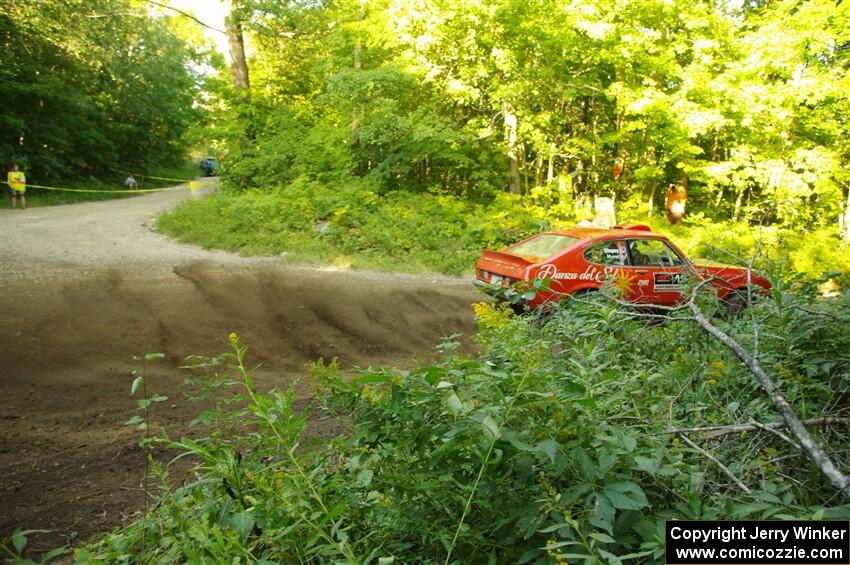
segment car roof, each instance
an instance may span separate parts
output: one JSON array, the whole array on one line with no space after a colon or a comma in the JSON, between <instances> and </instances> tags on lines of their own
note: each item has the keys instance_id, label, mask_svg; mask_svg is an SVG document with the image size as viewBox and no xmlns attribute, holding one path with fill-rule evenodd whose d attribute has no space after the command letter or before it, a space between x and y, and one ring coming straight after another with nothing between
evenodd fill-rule
<instances>
[{"instance_id":1,"label":"car roof","mask_svg":"<svg viewBox=\"0 0 850 565\"><path fill-rule=\"evenodd\" d=\"M604 240L609 239L632 238L662 239L667 240L666 236L646 230L640 229L610 229L586 227L578 227L565 229L551 230L542 233L570 236L579 239L595 239Z\"/></svg>"}]
</instances>

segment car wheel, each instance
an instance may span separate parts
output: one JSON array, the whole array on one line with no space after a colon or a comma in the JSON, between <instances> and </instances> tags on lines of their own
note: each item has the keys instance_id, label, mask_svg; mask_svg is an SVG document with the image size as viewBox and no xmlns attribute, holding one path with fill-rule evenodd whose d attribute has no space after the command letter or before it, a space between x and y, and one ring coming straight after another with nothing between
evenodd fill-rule
<instances>
[{"instance_id":1,"label":"car wheel","mask_svg":"<svg viewBox=\"0 0 850 565\"><path fill-rule=\"evenodd\" d=\"M516 315L523 315L526 311L526 305L522 303L509 303L511 309L514 313Z\"/></svg>"},{"instance_id":2,"label":"car wheel","mask_svg":"<svg viewBox=\"0 0 850 565\"><path fill-rule=\"evenodd\" d=\"M722 300L726 313L731 318L739 317L749 305L747 289L736 289L727 294Z\"/></svg>"}]
</instances>

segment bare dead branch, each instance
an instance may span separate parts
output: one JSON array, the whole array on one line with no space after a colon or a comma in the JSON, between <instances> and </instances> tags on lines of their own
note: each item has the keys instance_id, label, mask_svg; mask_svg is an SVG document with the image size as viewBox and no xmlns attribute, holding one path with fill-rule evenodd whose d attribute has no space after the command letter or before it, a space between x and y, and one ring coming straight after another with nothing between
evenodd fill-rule
<instances>
[{"instance_id":1,"label":"bare dead branch","mask_svg":"<svg viewBox=\"0 0 850 565\"><path fill-rule=\"evenodd\" d=\"M832 485L847 498L850 499L850 478L839 470L826 452L815 440L801 421L792 407L777 388L772 378L762 367L759 358L760 326L752 310L752 268L761 248L761 241L759 241L752 258L747 264L747 303L750 308L752 323L754 327L754 354L749 352L728 334L718 327L711 323L696 303L696 298L702 287L712 282L710 278L701 281L691 292L687 300L674 307L659 306L658 309L672 315L682 309L689 309L692 315L691 319L735 354L748 368L767 395L789 429L796 442L791 441L813 462ZM618 304L634 309L637 306L603 292L604 296ZM760 429L756 425L750 424L755 429ZM671 315L669 319L678 319Z\"/></svg>"},{"instance_id":2,"label":"bare dead branch","mask_svg":"<svg viewBox=\"0 0 850 565\"><path fill-rule=\"evenodd\" d=\"M836 316L828 313L812 310L796 305L792 305L791 308L805 313L811 315L815 316L819 316L827 318L834 320L840 319Z\"/></svg>"},{"instance_id":3,"label":"bare dead branch","mask_svg":"<svg viewBox=\"0 0 850 565\"><path fill-rule=\"evenodd\" d=\"M606 90L587 84L582 84L567 82L560 81L559 84L564 87L571 88L577 90L588 90L595 93L602 94L607 96L608 94Z\"/></svg>"},{"instance_id":4,"label":"bare dead branch","mask_svg":"<svg viewBox=\"0 0 850 565\"><path fill-rule=\"evenodd\" d=\"M773 428L768 427L762 424L757 422L752 422L759 430L766 431L775 435L784 441L788 443L794 447L799 450L801 446L794 441L785 434L778 430Z\"/></svg>"},{"instance_id":5,"label":"bare dead branch","mask_svg":"<svg viewBox=\"0 0 850 565\"><path fill-rule=\"evenodd\" d=\"M684 433L678 433L679 437L693 449L695 450L712 462L738 486L738 488L747 494L751 494L750 489L727 467L712 455L689 439Z\"/></svg>"},{"instance_id":6,"label":"bare dead branch","mask_svg":"<svg viewBox=\"0 0 850 565\"><path fill-rule=\"evenodd\" d=\"M828 454L815 440L800 420L793 408L779 391L772 378L762 367L759 360L748 352L736 341L722 330L710 322L692 299L688 304L698 324L707 332L729 349L745 364L767 394L794 437L800 445L802 450L836 489L850 500L850 478L842 473L835 465Z\"/></svg>"},{"instance_id":7,"label":"bare dead branch","mask_svg":"<svg viewBox=\"0 0 850 565\"><path fill-rule=\"evenodd\" d=\"M762 241L760 237L757 242L756 247L747 266L747 307L751 317L753 332L753 358L759 359L760 343L760 325L757 320L752 301L753 297L752 284L753 265L761 250Z\"/></svg>"},{"instance_id":8,"label":"bare dead branch","mask_svg":"<svg viewBox=\"0 0 850 565\"><path fill-rule=\"evenodd\" d=\"M474 139L477 141L485 139L489 137L495 133L495 123L499 116L503 114L502 109L493 114L485 130L486 131Z\"/></svg>"},{"instance_id":9,"label":"bare dead branch","mask_svg":"<svg viewBox=\"0 0 850 565\"><path fill-rule=\"evenodd\" d=\"M753 422L754 426L763 431L768 432L774 435L783 441L792 445L796 449L800 449L800 444L778 430L773 428L769 428L763 424L761 424L758 422Z\"/></svg>"},{"instance_id":10,"label":"bare dead branch","mask_svg":"<svg viewBox=\"0 0 850 565\"><path fill-rule=\"evenodd\" d=\"M227 33L225 31L212 26L202 21L193 15L189 13L164 3L161 3L154 0L143 0L147 3L167 9L175 12L194 21L200 25L206 28L219 33L223 34Z\"/></svg>"},{"instance_id":11,"label":"bare dead branch","mask_svg":"<svg viewBox=\"0 0 850 565\"><path fill-rule=\"evenodd\" d=\"M763 423L752 422L744 424L711 426L673 429L662 433L669 434L707 432L703 437L707 439L714 439L729 434L761 430L787 428L787 423L783 421ZM800 422L806 426L850 425L850 418L823 417L808 419Z\"/></svg>"},{"instance_id":12,"label":"bare dead branch","mask_svg":"<svg viewBox=\"0 0 850 565\"><path fill-rule=\"evenodd\" d=\"M694 321L708 333L729 349L745 364L769 398L796 442L786 436L782 438L797 446L818 468L827 480L845 497L850 499L850 478L839 470L830 457L809 432L792 407L778 389L772 378L762 367L759 359L760 331L758 320L750 308L754 332L755 353L751 354L733 338L721 329L710 322L696 302L696 297L701 289L712 282L712 278L705 278L691 291L687 300L675 306L654 306L654 308L667 313L666 317L671 320L679 319L672 315L684 309L690 310L692 315L690 319ZM747 305L752 307L752 268L761 248L760 240L751 261L745 263L747 267ZM640 307L604 292L603 296L615 303L633 310ZM637 311L636 317L654 317L659 315L644 314ZM761 429L758 424L747 424L753 429ZM582 298L570 296L573 300L585 302ZM717 460L711 459L723 468ZM740 482L739 487L747 488Z\"/></svg>"},{"instance_id":13,"label":"bare dead branch","mask_svg":"<svg viewBox=\"0 0 850 565\"><path fill-rule=\"evenodd\" d=\"M91 19L113 18L116 17L144 17L144 15L140 13L128 12L111 12L109 13L94 13L86 14L85 17Z\"/></svg>"}]
</instances>

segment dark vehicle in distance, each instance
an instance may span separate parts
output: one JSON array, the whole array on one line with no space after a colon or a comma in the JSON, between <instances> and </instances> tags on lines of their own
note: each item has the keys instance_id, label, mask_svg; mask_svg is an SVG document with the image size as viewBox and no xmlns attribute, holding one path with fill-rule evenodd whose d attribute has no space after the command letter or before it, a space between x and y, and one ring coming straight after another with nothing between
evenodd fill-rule
<instances>
[{"instance_id":1,"label":"dark vehicle in distance","mask_svg":"<svg viewBox=\"0 0 850 565\"><path fill-rule=\"evenodd\" d=\"M211 157L207 157L200 162L200 167L204 173L204 176L213 176L215 175L219 165L217 160Z\"/></svg>"}]
</instances>

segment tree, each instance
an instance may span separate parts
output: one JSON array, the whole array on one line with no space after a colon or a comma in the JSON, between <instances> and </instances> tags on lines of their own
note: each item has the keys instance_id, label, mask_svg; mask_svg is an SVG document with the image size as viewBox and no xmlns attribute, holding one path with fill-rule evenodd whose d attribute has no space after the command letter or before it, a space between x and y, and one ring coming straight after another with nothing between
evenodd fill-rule
<instances>
[{"instance_id":1,"label":"tree","mask_svg":"<svg viewBox=\"0 0 850 565\"><path fill-rule=\"evenodd\" d=\"M201 60L200 53L172 31L170 18L150 15L127 0L63 1L47 0L38 4L4 4L0 9L0 38L6 61L0 70L0 159L24 161L31 179L88 175L107 175L130 167L142 169L170 164L181 155L180 137L197 116L192 104L197 77L189 68L189 62Z\"/></svg>"}]
</instances>

